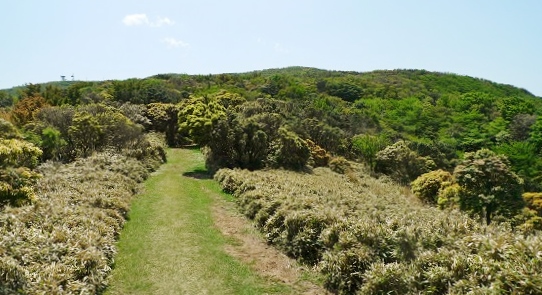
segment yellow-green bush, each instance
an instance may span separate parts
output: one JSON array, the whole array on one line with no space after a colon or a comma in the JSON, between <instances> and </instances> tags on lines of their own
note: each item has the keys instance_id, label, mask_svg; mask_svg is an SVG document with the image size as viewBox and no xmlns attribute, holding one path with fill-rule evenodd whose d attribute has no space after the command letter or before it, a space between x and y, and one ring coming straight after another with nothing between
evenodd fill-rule
<instances>
[{"instance_id":1,"label":"yellow-green bush","mask_svg":"<svg viewBox=\"0 0 542 295\"><path fill-rule=\"evenodd\" d=\"M525 192L522 196L525 202L527 207L533 210L535 210L538 216L542 217L542 193Z\"/></svg>"},{"instance_id":2,"label":"yellow-green bush","mask_svg":"<svg viewBox=\"0 0 542 295\"><path fill-rule=\"evenodd\" d=\"M310 165L311 163L313 167L324 167L328 165L330 158L330 156L325 149L324 149L315 143L311 140L307 139L306 142L310 150L310 161L309 159Z\"/></svg>"},{"instance_id":3,"label":"yellow-green bush","mask_svg":"<svg viewBox=\"0 0 542 295\"><path fill-rule=\"evenodd\" d=\"M411 184L411 189L414 194L423 201L430 204L437 204L439 191L444 188L446 184L450 184L452 180L452 175L448 172L440 169L438 170L429 172L421 175L415 180Z\"/></svg>"},{"instance_id":4,"label":"yellow-green bush","mask_svg":"<svg viewBox=\"0 0 542 295\"><path fill-rule=\"evenodd\" d=\"M344 158L345 157L333 157L329 162L329 168L333 171L340 174L345 174L351 171L353 169L352 168L349 161Z\"/></svg>"},{"instance_id":5,"label":"yellow-green bush","mask_svg":"<svg viewBox=\"0 0 542 295\"><path fill-rule=\"evenodd\" d=\"M459 199L461 191L461 187L457 184L453 183L444 183L443 188L439 191L438 196L438 207L442 209L448 208L453 209L459 209Z\"/></svg>"},{"instance_id":6,"label":"yellow-green bush","mask_svg":"<svg viewBox=\"0 0 542 295\"><path fill-rule=\"evenodd\" d=\"M536 192L527 192L522 195L523 199L526 203L526 207L522 211L521 213L516 216L515 221L516 224L519 224L520 229L528 233L536 230L538 231L542 231L542 193Z\"/></svg>"},{"instance_id":7,"label":"yellow-green bush","mask_svg":"<svg viewBox=\"0 0 542 295\"><path fill-rule=\"evenodd\" d=\"M42 151L29 142L17 139L0 139L0 206L8 205L20 205L31 200L34 196L32 186L40 175L32 170L37 164Z\"/></svg>"}]
</instances>

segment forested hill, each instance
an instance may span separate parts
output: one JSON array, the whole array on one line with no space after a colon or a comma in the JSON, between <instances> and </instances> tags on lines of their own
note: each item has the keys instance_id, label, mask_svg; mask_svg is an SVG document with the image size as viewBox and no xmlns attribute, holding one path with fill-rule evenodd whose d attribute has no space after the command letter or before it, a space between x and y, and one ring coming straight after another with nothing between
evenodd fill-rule
<instances>
[{"instance_id":1,"label":"forested hill","mask_svg":"<svg viewBox=\"0 0 542 295\"><path fill-rule=\"evenodd\" d=\"M407 69L389 70L380 70L369 72L337 71L330 71L313 68L299 67L291 67L280 69L271 69L255 72L267 77L275 75L285 75L310 82L315 82L331 78L348 82L362 88L362 92L363 96L371 96L393 98L402 98L421 95L434 96L441 94L459 94L477 91L488 93L499 97L512 96L523 96L534 97L531 93L526 90L509 85L496 83L483 79L449 73L432 72L424 70Z\"/></svg>"},{"instance_id":2,"label":"forested hill","mask_svg":"<svg viewBox=\"0 0 542 295\"><path fill-rule=\"evenodd\" d=\"M304 140L310 140L330 153L374 164L374 151L362 150L368 139L379 142L375 150L403 139L420 155L433 158L439 168L450 170L463 153L486 148L508 156L516 172L525 179L529 190L538 189L542 168L542 163L539 156L542 150L542 100L523 89L472 77L421 70L408 70L376 71L364 73L325 70L301 67L280 68L244 73L208 75L160 74L143 79L136 79L89 82L68 81L38 85L28 85L15 91L0 91L0 106L4 107L4 117L12 116L21 128L30 118L17 119L25 112L25 108L38 106L20 98L39 96L45 99L45 104L55 106L68 105L105 104L123 109L126 114L135 110L129 105L138 105L145 110L140 121L146 128L167 130L169 144L192 140L206 146L213 138L198 138L198 132L205 134L214 130L216 121L223 113L230 117L229 129L234 116L240 130L246 133L247 124L252 123L268 138L261 148L268 151L280 128ZM230 159L217 165L259 167L264 163L258 161L248 164L238 159ZM197 113L210 129L195 130L191 120ZM220 110L211 106L215 102L220 106Z\"/></svg>"},{"instance_id":3,"label":"forested hill","mask_svg":"<svg viewBox=\"0 0 542 295\"><path fill-rule=\"evenodd\" d=\"M500 97L512 96L535 97L529 91L511 85L495 83L488 80L449 73L432 72L424 70L403 69L399 70L379 70L370 72L334 71L303 67L287 67L289 68L269 69L245 73L232 73L213 75L209 75L210 79L220 83L215 79L250 79L259 76L269 78L276 75L289 77L307 86L328 79L342 80L362 88L362 95L369 96L395 98L424 95L433 97L445 94L459 94L477 91L483 92ZM177 80L189 81L193 85L206 86L202 83L202 75L169 74L159 74L146 79ZM57 82L49 82L41 84L42 87L48 87L64 89L83 81L59 81ZM0 90L14 96L24 89L24 85L8 89ZM96 80L96 84L104 83Z\"/></svg>"},{"instance_id":4,"label":"forested hill","mask_svg":"<svg viewBox=\"0 0 542 295\"><path fill-rule=\"evenodd\" d=\"M372 294L386 292L454 294L472 292L483 295L495 290L503 294L542 294L540 274L542 212L542 99L522 89L471 77L420 70L401 70L358 73L295 67L234 74L203 75L161 74L143 79L96 81L67 81L28 85L0 92L0 223L9 224L0 228L6 250L0 253L0 292L52 293L60 289L73 293L100 293L105 287L114 252L110 250L126 217L135 186L165 159L165 143L171 147L195 144L201 148L208 172L239 200L240 210L264 231L267 242L278 245L288 254L323 271L326 288L339 294ZM54 259L60 267L46 268ZM404 193L409 185L413 195ZM21 257L29 257L20 265Z\"/></svg>"}]
</instances>

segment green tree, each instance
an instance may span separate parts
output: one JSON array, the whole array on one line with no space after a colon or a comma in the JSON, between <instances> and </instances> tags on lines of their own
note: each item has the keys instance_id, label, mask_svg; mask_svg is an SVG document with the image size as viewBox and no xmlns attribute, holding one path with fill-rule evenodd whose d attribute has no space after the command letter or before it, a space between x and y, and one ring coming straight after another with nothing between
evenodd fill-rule
<instances>
[{"instance_id":1,"label":"green tree","mask_svg":"<svg viewBox=\"0 0 542 295\"><path fill-rule=\"evenodd\" d=\"M515 96L513 97L508 97L499 101L499 108L503 118L510 121L516 116L520 114L532 114L535 108L533 102L526 99L519 97Z\"/></svg>"},{"instance_id":2,"label":"green tree","mask_svg":"<svg viewBox=\"0 0 542 295\"><path fill-rule=\"evenodd\" d=\"M360 99L363 94L363 90L356 85L349 83L339 82L341 83L327 83L327 91L330 95L338 97L346 101L352 102L358 99Z\"/></svg>"},{"instance_id":3,"label":"green tree","mask_svg":"<svg viewBox=\"0 0 542 295\"><path fill-rule=\"evenodd\" d=\"M61 134L64 138L68 138L68 130L72 123L73 117L75 113L75 108L70 105L64 105L59 107L53 107L40 109L36 116L38 120L44 123L45 125L54 127L56 129L61 132Z\"/></svg>"},{"instance_id":4,"label":"green tree","mask_svg":"<svg viewBox=\"0 0 542 295\"><path fill-rule=\"evenodd\" d=\"M193 98L186 102L179 112L179 130L194 140L194 142L206 148L206 166L211 171L215 171L219 168L226 167L232 168L237 167L254 170L263 167L267 156L269 138L265 130L268 117L256 117L262 121L244 117L231 109L227 110L220 102L224 100L231 102L230 98L225 98L222 93L219 98Z\"/></svg>"},{"instance_id":5,"label":"green tree","mask_svg":"<svg viewBox=\"0 0 542 295\"><path fill-rule=\"evenodd\" d=\"M119 107L120 112L134 123L142 126L146 129L149 129L151 122L149 118L145 115L147 111L146 105L140 104L133 104L126 102ZM177 113L173 112L175 119L175 124L176 120Z\"/></svg>"},{"instance_id":6,"label":"green tree","mask_svg":"<svg viewBox=\"0 0 542 295\"><path fill-rule=\"evenodd\" d=\"M46 85L43 94L43 96L49 105L57 106L65 104L69 102L67 95L65 90L58 87L54 85Z\"/></svg>"},{"instance_id":7,"label":"green tree","mask_svg":"<svg viewBox=\"0 0 542 295\"><path fill-rule=\"evenodd\" d=\"M258 123L252 120L240 118L238 114L228 111L226 116L217 121L213 126L211 133L211 139L207 145L206 160L206 165L209 171L213 172L223 167L234 168L236 167L253 170L263 168L267 157L269 137Z\"/></svg>"},{"instance_id":8,"label":"green tree","mask_svg":"<svg viewBox=\"0 0 542 295\"><path fill-rule=\"evenodd\" d=\"M528 140L531 127L537 120L537 116L533 115L525 114L519 114L514 117L510 123L509 128L509 132L512 140L519 141L523 141Z\"/></svg>"},{"instance_id":9,"label":"green tree","mask_svg":"<svg viewBox=\"0 0 542 295\"><path fill-rule=\"evenodd\" d=\"M542 116L538 116L535 122L531 126L528 141L534 144L535 148L538 153L542 153Z\"/></svg>"},{"instance_id":10,"label":"green tree","mask_svg":"<svg viewBox=\"0 0 542 295\"><path fill-rule=\"evenodd\" d=\"M496 110L495 104L496 99L487 93L479 92L469 92L461 95L459 99L455 101L455 103L453 106L454 109L460 112L467 112L465 111L481 113L487 118L491 117Z\"/></svg>"},{"instance_id":11,"label":"green tree","mask_svg":"<svg viewBox=\"0 0 542 295\"><path fill-rule=\"evenodd\" d=\"M79 156L86 157L90 155L93 152L101 145L103 136L103 131L97 119L87 112L81 112L75 114L73 118L72 124L69 128L68 135L69 133L69 139L73 146Z\"/></svg>"},{"instance_id":12,"label":"green tree","mask_svg":"<svg viewBox=\"0 0 542 295\"><path fill-rule=\"evenodd\" d=\"M83 94L84 94L86 89L90 89L94 86L94 82L78 82L71 84L66 90L67 102L72 105L76 105L80 103L82 99Z\"/></svg>"},{"instance_id":13,"label":"green tree","mask_svg":"<svg viewBox=\"0 0 542 295\"><path fill-rule=\"evenodd\" d=\"M465 154L464 160L454 169L454 176L458 185L461 187L460 200L460 208L469 212L475 215L483 216L487 224L490 224L494 216L502 216L506 218L510 218L519 213L525 204L522 198L523 186L523 180L519 177L510 169L510 165L506 157L495 153L487 149L482 149L478 151Z\"/></svg>"},{"instance_id":14,"label":"green tree","mask_svg":"<svg viewBox=\"0 0 542 295\"><path fill-rule=\"evenodd\" d=\"M241 105L246 102L246 99L240 95L236 93L233 93L223 90L218 93L214 95L214 99L215 99L222 105L223 105L226 109L235 107Z\"/></svg>"},{"instance_id":15,"label":"green tree","mask_svg":"<svg viewBox=\"0 0 542 295\"><path fill-rule=\"evenodd\" d=\"M8 92L4 91L0 91L0 107L8 107L12 105L13 103L13 98Z\"/></svg>"},{"instance_id":16,"label":"green tree","mask_svg":"<svg viewBox=\"0 0 542 295\"><path fill-rule=\"evenodd\" d=\"M355 155L360 158L368 164L371 170L374 170L376 162L376 157L377 153L384 149L389 143L389 140L385 136L381 135L374 135L365 134L361 135L357 135L352 138L352 149Z\"/></svg>"},{"instance_id":17,"label":"green tree","mask_svg":"<svg viewBox=\"0 0 542 295\"><path fill-rule=\"evenodd\" d=\"M294 131L298 134L303 137L311 140L315 143L328 151L335 152L338 150L342 139L345 137L344 132L339 128L332 127L325 123L313 118L305 118L300 123L295 125Z\"/></svg>"},{"instance_id":18,"label":"green tree","mask_svg":"<svg viewBox=\"0 0 542 295\"><path fill-rule=\"evenodd\" d=\"M535 191L542 189L540 182L542 175L542 160L539 156L533 143L521 141L511 141L513 142L504 143L495 147L494 152L505 155L511 164L511 169L526 182L524 184L526 190Z\"/></svg>"},{"instance_id":19,"label":"green tree","mask_svg":"<svg viewBox=\"0 0 542 295\"><path fill-rule=\"evenodd\" d=\"M25 87L21 90L20 95L20 100L27 97L36 96L41 96L41 86L40 84L36 84L28 83L30 84L25 84Z\"/></svg>"},{"instance_id":20,"label":"green tree","mask_svg":"<svg viewBox=\"0 0 542 295\"><path fill-rule=\"evenodd\" d=\"M267 155L268 143L268 136L260 127L256 122L248 121L242 127L239 140L237 142L237 148L239 156L240 167L253 170L262 168Z\"/></svg>"},{"instance_id":21,"label":"green tree","mask_svg":"<svg viewBox=\"0 0 542 295\"><path fill-rule=\"evenodd\" d=\"M262 93L267 94L273 97L274 97L278 94L280 90L284 89L289 83L284 75L273 75L268 79L266 84L263 85L260 89Z\"/></svg>"},{"instance_id":22,"label":"green tree","mask_svg":"<svg viewBox=\"0 0 542 295\"><path fill-rule=\"evenodd\" d=\"M43 153L42 158L45 160L53 159L54 160L60 160L60 151L67 143L62 137L61 132L53 127L47 127L42 130L41 139L41 146Z\"/></svg>"},{"instance_id":23,"label":"green tree","mask_svg":"<svg viewBox=\"0 0 542 295\"><path fill-rule=\"evenodd\" d=\"M103 133L101 145L115 148L119 150L130 147L134 145L142 134L142 126L135 124L131 121L118 110L110 108L105 111L98 114L95 117Z\"/></svg>"},{"instance_id":24,"label":"green tree","mask_svg":"<svg viewBox=\"0 0 542 295\"><path fill-rule=\"evenodd\" d=\"M455 167L455 163L457 159L457 150L452 146L448 144L438 141L425 142L423 141L410 141L406 143L410 149L414 151L419 155L423 157L430 157L435 163L437 168L447 170L451 170Z\"/></svg>"}]
</instances>

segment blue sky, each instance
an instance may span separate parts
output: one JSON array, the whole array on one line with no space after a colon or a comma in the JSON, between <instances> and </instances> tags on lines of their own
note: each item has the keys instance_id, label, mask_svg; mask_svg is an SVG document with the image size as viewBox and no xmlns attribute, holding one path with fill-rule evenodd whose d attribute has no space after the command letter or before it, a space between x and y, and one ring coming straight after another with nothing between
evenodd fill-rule
<instances>
[{"instance_id":1,"label":"blue sky","mask_svg":"<svg viewBox=\"0 0 542 295\"><path fill-rule=\"evenodd\" d=\"M389 0L372 1L356 0L317 1L301 0L231 0L227 1L207 0L190 1L176 0L111 0L75 1L71 0L19 1L1 2L0 33L0 89L30 83L38 83L59 80L61 75L74 76L78 80L92 80L141 78L161 73L207 74L241 72L290 66L304 66L335 70L370 71L380 69L422 69L473 76L524 88L538 96L542 95L542 1L534 0L471 1Z\"/></svg>"}]
</instances>

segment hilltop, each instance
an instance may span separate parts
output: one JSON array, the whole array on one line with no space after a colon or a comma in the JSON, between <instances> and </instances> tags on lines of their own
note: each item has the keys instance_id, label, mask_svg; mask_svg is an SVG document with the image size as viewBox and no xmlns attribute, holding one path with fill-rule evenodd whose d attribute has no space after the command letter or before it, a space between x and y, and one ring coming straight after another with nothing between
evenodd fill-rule
<instances>
[{"instance_id":1,"label":"hilltop","mask_svg":"<svg viewBox=\"0 0 542 295\"><path fill-rule=\"evenodd\" d=\"M304 79L308 80L332 78L343 78L360 86L365 86L373 90L380 84L386 85L395 90L406 87L407 91L397 91L402 95L410 95L422 93L426 95L437 92L444 92L465 93L475 91L481 91L500 96L520 95L535 97L529 91L510 85L497 83L480 78L476 78L452 73L432 72L424 70L412 69L378 70L367 72L324 70L316 68L293 66L293 67L258 70L249 72L202 75L174 74L176 73L160 74L137 80L142 80L155 78L164 80L192 78L194 80L200 80L202 76L217 77L231 76L245 78L251 76L257 76L270 77L274 75L284 75L299 79ZM64 89L74 84L88 81L52 81L39 84L43 87L51 86ZM16 95L26 86L17 86L6 89L0 89L0 91L5 91L12 95ZM106 81L89 81L93 83L102 83Z\"/></svg>"},{"instance_id":2,"label":"hilltop","mask_svg":"<svg viewBox=\"0 0 542 295\"><path fill-rule=\"evenodd\" d=\"M539 275L540 232L542 225L542 100L523 89L472 77L419 70L376 71L363 73L295 67L250 72L212 75L162 74L140 79L35 84L0 92L0 148L6 158L0 172L0 218L18 220L15 227L3 227L6 237L43 235L24 244L12 238L4 255L0 255L0 272L9 274L6 290L69 288L73 290L104 290L115 251L110 251L127 214L136 183L144 180L166 158L165 147L191 146L200 147L206 167L191 172L192 177L209 180L212 174L226 192L232 193L242 213L254 221L269 242L296 259L322 272L328 289L339 294L393 292L450 294L498 290L507 295L519 290L527 295L541 293ZM50 262L59 241L72 250L62 257L62 270L44 269L40 276L52 278L46 283L39 277L26 277L41 263ZM107 232L107 242L97 233L89 243L97 249L88 257L88 246L63 230ZM52 254L35 256L27 265L20 264L19 254L44 244L44 238ZM95 185L103 177L122 180L117 186L108 184L101 195L94 197ZM80 222L81 229L66 225L95 214L103 223ZM82 205L68 215L63 211L70 202ZM39 218L28 228L29 215ZM38 217L52 212L55 218ZM67 187L59 178L74 185ZM177 212L187 209L171 206ZM64 187L58 190L53 182Z\"/></svg>"}]
</instances>

